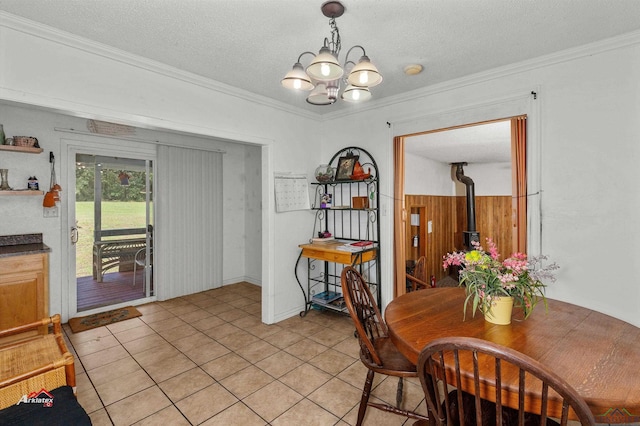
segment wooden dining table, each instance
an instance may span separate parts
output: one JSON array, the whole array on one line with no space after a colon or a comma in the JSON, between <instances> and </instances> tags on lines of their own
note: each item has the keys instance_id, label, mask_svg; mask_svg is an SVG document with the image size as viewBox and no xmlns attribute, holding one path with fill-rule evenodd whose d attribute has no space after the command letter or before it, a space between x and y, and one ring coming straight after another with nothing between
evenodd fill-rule
<instances>
[{"instance_id":1,"label":"wooden dining table","mask_svg":"<svg viewBox=\"0 0 640 426\"><path fill-rule=\"evenodd\" d=\"M407 293L391 301L384 312L390 337L402 354L415 364L422 348L436 338L451 336L475 337L509 347L536 359L565 380L585 399L598 423L640 423L640 328L623 321L587 308L556 300L548 299L548 311L541 302L525 321L522 312L515 308L513 321L508 325L495 325L484 320L483 315L479 312L472 316L471 305L467 308L466 319L463 315L465 293L463 288L434 288Z\"/></svg>"}]
</instances>

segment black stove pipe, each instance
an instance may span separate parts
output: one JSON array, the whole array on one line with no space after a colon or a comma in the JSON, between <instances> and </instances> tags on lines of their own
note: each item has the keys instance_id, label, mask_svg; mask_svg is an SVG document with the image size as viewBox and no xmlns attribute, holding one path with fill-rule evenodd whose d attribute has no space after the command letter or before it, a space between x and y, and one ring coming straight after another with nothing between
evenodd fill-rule
<instances>
[{"instance_id":1,"label":"black stove pipe","mask_svg":"<svg viewBox=\"0 0 640 426\"><path fill-rule=\"evenodd\" d=\"M463 165L464 167L468 163L453 163L456 167L456 179L466 185L466 195L467 229L464 233L464 243L468 250L473 249L471 242L473 241L479 242L479 234L476 230L475 198L474 181L469 177L464 175Z\"/></svg>"}]
</instances>

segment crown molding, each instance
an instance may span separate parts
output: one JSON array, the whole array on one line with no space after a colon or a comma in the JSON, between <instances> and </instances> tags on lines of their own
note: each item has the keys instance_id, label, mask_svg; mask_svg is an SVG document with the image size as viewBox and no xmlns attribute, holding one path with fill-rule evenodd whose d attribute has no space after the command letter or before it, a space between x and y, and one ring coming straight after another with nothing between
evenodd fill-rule
<instances>
[{"instance_id":1,"label":"crown molding","mask_svg":"<svg viewBox=\"0 0 640 426\"><path fill-rule=\"evenodd\" d=\"M55 28L2 11L0 11L0 27L4 27L26 34L99 56L135 67L223 94L314 120L320 120L319 114L297 108L288 104L275 100L179 69L167 65L150 59L145 58L59 30Z\"/></svg>"},{"instance_id":2,"label":"crown molding","mask_svg":"<svg viewBox=\"0 0 640 426\"><path fill-rule=\"evenodd\" d=\"M409 92L369 102L366 106L362 105L358 111L338 111L329 113L322 116L322 120L330 120L335 118L358 114L364 111L377 109L460 88L485 82L496 79L582 58L625 47L640 44L640 30L629 33L554 53L500 67L463 77L428 86Z\"/></svg>"}]
</instances>

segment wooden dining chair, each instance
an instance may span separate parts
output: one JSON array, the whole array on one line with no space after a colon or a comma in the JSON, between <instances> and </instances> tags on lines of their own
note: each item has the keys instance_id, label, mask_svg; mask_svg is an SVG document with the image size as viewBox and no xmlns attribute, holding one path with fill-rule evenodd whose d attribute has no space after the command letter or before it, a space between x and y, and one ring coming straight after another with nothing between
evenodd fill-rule
<instances>
[{"instance_id":1,"label":"wooden dining chair","mask_svg":"<svg viewBox=\"0 0 640 426\"><path fill-rule=\"evenodd\" d=\"M402 409L403 389L403 377L417 377L416 367L399 352L388 336L388 330L377 305L368 286L358 271L350 266L343 268L341 276L341 281L343 296L350 315L356 327L356 332L360 345L360 358L362 362L368 369L358 413L357 426L362 424L368 406L403 416L415 419L428 420L427 416L408 410ZM399 378L396 396L396 407L386 404L370 402L369 398L375 373L378 373Z\"/></svg>"},{"instance_id":2,"label":"wooden dining chair","mask_svg":"<svg viewBox=\"0 0 640 426\"><path fill-rule=\"evenodd\" d=\"M468 337L447 337L433 340L419 354L417 369L424 392L432 425L525 425L556 425L558 419L560 425L565 426L570 416L584 425L595 425L595 420L586 402L567 382L537 361L513 349L480 339ZM549 409L562 415L558 418L550 418Z\"/></svg>"},{"instance_id":3,"label":"wooden dining chair","mask_svg":"<svg viewBox=\"0 0 640 426\"><path fill-rule=\"evenodd\" d=\"M412 287L412 291L429 288L432 286L427 281L426 258L425 256L422 256L416 261L414 269L412 274L407 274L407 279L411 281Z\"/></svg>"}]
</instances>

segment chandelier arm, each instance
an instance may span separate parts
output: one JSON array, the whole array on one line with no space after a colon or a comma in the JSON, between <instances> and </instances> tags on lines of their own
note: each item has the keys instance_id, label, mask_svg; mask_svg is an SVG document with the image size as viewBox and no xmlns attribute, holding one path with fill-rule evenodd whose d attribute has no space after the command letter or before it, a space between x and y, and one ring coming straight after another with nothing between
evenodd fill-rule
<instances>
[{"instance_id":1,"label":"chandelier arm","mask_svg":"<svg viewBox=\"0 0 640 426\"><path fill-rule=\"evenodd\" d=\"M304 51L306 52L301 53L298 58L297 63L301 63L301 60L304 55L309 54L315 57L315 55L314 53L309 51Z\"/></svg>"},{"instance_id":2,"label":"chandelier arm","mask_svg":"<svg viewBox=\"0 0 640 426\"><path fill-rule=\"evenodd\" d=\"M346 65L350 62L354 64L355 66L355 63L351 61L348 61L348 58L352 50L356 48L360 48L362 50L363 54L363 56L366 56L366 52L364 48L362 46L358 45L355 45L349 49L345 57L345 67L346 69Z\"/></svg>"},{"instance_id":3,"label":"chandelier arm","mask_svg":"<svg viewBox=\"0 0 640 426\"><path fill-rule=\"evenodd\" d=\"M350 73L351 69L357 64L353 61L347 61L345 57L345 62L343 66L344 71L345 69L345 75L344 73L343 78L346 82L347 75Z\"/></svg>"}]
</instances>

